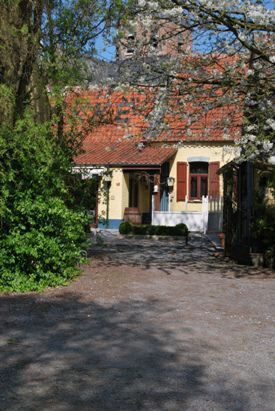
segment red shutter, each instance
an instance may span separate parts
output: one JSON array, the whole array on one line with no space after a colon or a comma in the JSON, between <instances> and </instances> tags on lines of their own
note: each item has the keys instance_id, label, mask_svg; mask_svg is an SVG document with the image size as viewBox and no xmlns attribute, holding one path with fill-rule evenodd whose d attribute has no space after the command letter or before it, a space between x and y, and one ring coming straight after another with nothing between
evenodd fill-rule
<instances>
[{"instance_id":1,"label":"red shutter","mask_svg":"<svg viewBox=\"0 0 275 411\"><path fill-rule=\"evenodd\" d=\"M219 197L220 193L219 176L217 173L217 172L220 167L220 162L211 162L209 165L209 196L215 197Z\"/></svg>"},{"instance_id":2,"label":"red shutter","mask_svg":"<svg viewBox=\"0 0 275 411\"><path fill-rule=\"evenodd\" d=\"M178 162L177 165L177 201L185 201L185 199L187 192L187 163L183 162Z\"/></svg>"}]
</instances>

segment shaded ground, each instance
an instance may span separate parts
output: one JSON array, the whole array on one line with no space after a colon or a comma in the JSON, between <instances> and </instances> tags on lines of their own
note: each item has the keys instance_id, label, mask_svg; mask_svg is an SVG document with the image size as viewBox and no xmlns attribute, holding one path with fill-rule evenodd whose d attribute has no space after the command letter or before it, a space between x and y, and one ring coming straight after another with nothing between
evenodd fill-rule
<instances>
[{"instance_id":1,"label":"shaded ground","mask_svg":"<svg viewBox=\"0 0 275 411\"><path fill-rule=\"evenodd\" d=\"M274 279L269 271L241 267L214 257L208 242L195 235L186 248L181 241L121 240L109 233L92 248L93 255L82 276L68 287L32 294L0 297L0 410L7 410L239 410L274 410L274 315Z\"/></svg>"}]
</instances>

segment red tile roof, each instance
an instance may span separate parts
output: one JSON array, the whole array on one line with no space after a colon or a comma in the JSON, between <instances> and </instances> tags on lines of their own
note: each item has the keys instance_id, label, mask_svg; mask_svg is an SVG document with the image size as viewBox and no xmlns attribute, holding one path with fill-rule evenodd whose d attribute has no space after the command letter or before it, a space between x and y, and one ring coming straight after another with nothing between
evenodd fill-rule
<instances>
[{"instance_id":1,"label":"red tile roof","mask_svg":"<svg viewBox=\"0 0 275 411\"><path fill-rule=\"evenodd\" d=\"M79 165L106 165L110 166L112 165L127 166L131 165L142 166L159 166L161 165L176 153L176 149L172 147L166 147L146 146L139 148L137 142L129 140L130 141L112 142L102 139L102 142L96 142L86 149L84 153L79 155L75 159L75 163Z\"/></svg>"},{"instance_id":2,"label":"red tile roof","mask_svg":"<svg viewBox=\"0 0 275 411\"><path fill-rule=\"evenodd\" d=\"M155 97L155 91L147 89L140 92L133 91L123 92L119 90L95 89L79 93L81 98L87 102L86 109L81 114L81 127L83 127L83 152L75 158L75 164L108 165L160 165L175 153L176 149L172 147L164 147L160 142L167 145L177 142L210 141L231 141L237 139L240 133L241 123L241 110L237 113L236 106L230 105L209 109L207 113L200 112L200 108L192 106L190 102L185 105L185 119L179 114L177 97L170 105L171 109L161 120L165 125L162 131L157 127L153 128L150 122L150 115ZM139 150L136 144L141 141L149 142L144 149ZM188 113L197 115L191 122L188 118ZM173 105L178 108L173 115Z\"/></svg>"}]
</instances>

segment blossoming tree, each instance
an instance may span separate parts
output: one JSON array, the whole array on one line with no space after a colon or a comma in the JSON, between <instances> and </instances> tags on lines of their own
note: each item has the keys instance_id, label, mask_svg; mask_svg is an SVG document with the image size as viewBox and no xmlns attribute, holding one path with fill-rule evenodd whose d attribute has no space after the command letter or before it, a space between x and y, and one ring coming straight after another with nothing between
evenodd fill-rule
<instances>
[{"instance_id":1,"label":"blossoming tree","mask_svg":"<svg viewBox=\"0 0 275 411\"><path fill-rule=\"evenodd\" d=\"M265 160L274 154L274 133L275 127L273 101L274 93L275 40L274 11L268 1L248 0L167 0L149 1L139 0L130 6L127 18L127 29L122 33L120 41L130 43L131 59L140 62L138 71L133 75L132 65L128 63L129 77L126 69L124 81L139 86L150 79L152 87L158 87L158 92L154 93L155 103L151 112L151 125L165 127L165 113L172 109L173 115L184 116L188 105L188 120L184 124L190 129L190 124L214 108L225 107L231 112L235 110L240 120L241 134L238 139L241 158ZM169 43L170 55L178 56L167 60L160 52L161 45L174 37L179 41ZM178 113L175 106L168 102L171 94L181 96ZM192 34L192 47L182 47L182 42L189 41ZM228 129L225 117L222 115L225 139ZM172 52L172 47L177 47L177 53Z\"/></svg>"}]
</instances>

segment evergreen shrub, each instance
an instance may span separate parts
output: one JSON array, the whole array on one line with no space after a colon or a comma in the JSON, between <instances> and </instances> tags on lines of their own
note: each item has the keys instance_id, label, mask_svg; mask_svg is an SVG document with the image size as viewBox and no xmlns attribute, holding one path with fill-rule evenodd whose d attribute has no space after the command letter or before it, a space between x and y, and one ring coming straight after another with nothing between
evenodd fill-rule
<instances>
[{"instance_id":1,"label":"evergreen shrub","mask_svg":"<svg viewBox=\"0 0 275 411\"><path fill-rule=\"evenodd\" d=\"M135 235L147 235L147 230L148 226L146 225L133 225L132 228L132 233Z\"/></svg>"},{"instance_id":2,"label":"evergreen shrub","mask_svg":"<svg viewBox=\"0 0 275 411\"><path fill-rule=\"evenodd\" d=\"M122 222L119 227L119 232L122 234L146 235L172 236L188 236L188 227L184 224L179 224L175 226L169 226L139 225L135 225L128 222Z\"/></svg>"},{"instance_id":3,"label":"evergreen shrub","mask_svg":"<svg viewBox=\"0 0 275 411\"><path fill-rule=\"evenodd\" d=\"M186 235L184 236L188 235L189 231L187 226L185 225L187 224L182 223L175 225L175 228L179 236L182 235Z\"/></svg>"},{"instance_id":4,"label":"evergreen shrub","mask_svg":"<svg viewBox=\"0 0 275 411\"><path fill-rule=\"evenodd\" d=\"M132 224L129 222L125 221L120 224L119 229L120 234L128 234L132 233Z\"/></svg>"}]
</instances>

